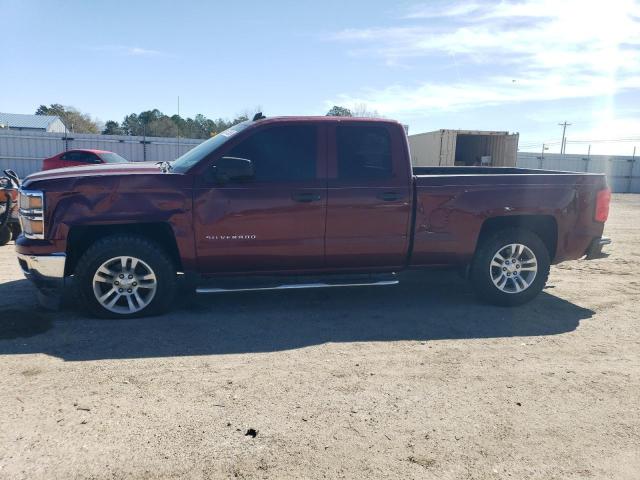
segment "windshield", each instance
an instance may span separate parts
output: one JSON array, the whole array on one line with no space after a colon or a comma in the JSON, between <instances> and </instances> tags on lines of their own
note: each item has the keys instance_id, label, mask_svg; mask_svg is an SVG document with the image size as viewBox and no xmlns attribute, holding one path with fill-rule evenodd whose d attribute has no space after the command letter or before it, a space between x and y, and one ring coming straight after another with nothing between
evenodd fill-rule
<instances>
[{"instance_id":1,"label":"windshield","mask_svg":"<svg viewBox=\"0 0 640 480\"><path fill-rule=\"evenodd\" d=\"M103 153L100 153L99 155L101 159L102 159L104 163L124 163L128 162L126 159L113 152L107 152Z\"/></svg>"},{"instance_id":2,"label":"windshield","mask_svg":"<svg viewBox=\"0 0 640 480\"><path fill-rule=\"evenodd\" d=\"M236 134L248 127L252 122L246 121L233 126L198 145L181 156L171 163L171 170L180 173L184 173L200 161L225 143Z\"/></svg>"}]
</instances>

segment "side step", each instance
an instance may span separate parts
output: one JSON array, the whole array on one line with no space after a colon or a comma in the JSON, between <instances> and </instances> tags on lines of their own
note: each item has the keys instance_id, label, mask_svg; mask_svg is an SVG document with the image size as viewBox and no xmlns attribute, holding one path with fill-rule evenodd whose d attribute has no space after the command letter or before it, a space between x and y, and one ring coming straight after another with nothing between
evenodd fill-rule
<instances>
[{"instance_id":1,"label":"side step","mask_svg":"<svg viewBox=\"0 0 640 480\"><path fill-rule=\"evenodd\" d=\"M390 275L381 276L361 275L352 277L322 278L314 277L300 278L300 281L293 281L289 283L282 283L282 276L278 279L277 277L266 280L262 279L255 281L250 278L246 279L232 279L231 284L223 282L217 281L216 285L196 287L196 293L223 293L257 291L282 290L319 288L344 287L385 286L398 284L399 281L394 273Z\"/></svg>"}]
</instances>

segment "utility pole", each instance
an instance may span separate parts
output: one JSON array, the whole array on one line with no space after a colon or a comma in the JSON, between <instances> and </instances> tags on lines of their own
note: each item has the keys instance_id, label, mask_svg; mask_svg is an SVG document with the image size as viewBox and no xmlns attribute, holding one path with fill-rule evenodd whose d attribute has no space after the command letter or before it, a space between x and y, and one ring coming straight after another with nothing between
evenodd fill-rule
<instances>
[{"instance_id":1,"label":"utility pole","mask_svg":"<svg viewBox=\"0 0 640 480\"><path fill-rule=\"evenodd\" d=\"M543 168L544 156L544 152L549 148L545 146L547 145L543 143L542 146L542 150L540 158L539 167L541 169Z\"/></svg>"},{"instance_id":2,"label":"utility pole","mask_svg":"<svg viewBox=\"0 0 640 480\"><path fill-rule=\"evenodd\" d=\"M181 155L180 146L180 98L178 94L177 101L177 110L178 120L176 124L177 126L178 134L177 138L178 148L178 156L180 156Z\"/></svg>"},{"instance_id":3,"label":"utility pole","mask_svg":"<svg viewBox=\"0 0 640 480\"><path fill-rule=\"evenodd\" d=\"M591 144L589 144L588 147L587 158L583 159L585 160L585 167L584 171L587 172L589 171L590 158Z\"/></svg>"},{"instance_id":4,"label":"utility pole","mask_svg":"<svg viewBox=\"0 0 640 480\"><path fill-rule=\"evenodd\" d=\"M566 127L572 125L571 123L567 123L566 120L562 123L557 124L563 127L562 139L561 146L561 152L559 153L563 154L565 153L566 145L565 141Z\"/></svg>"},{"instance_id":5,"label":"utility pole","mask_svg":"<svg viewBox=\"0 0 640 480\"><path fill-rule=\"evenodd\" d=\"M630 168L628 181L627 188L627 193L631 193L632 182L634 178L633 174L634 172L634 166L636 158L636 146L634 146L633 151L632 158L630 162L631 167Z\"/></svg>"}]
</instances>

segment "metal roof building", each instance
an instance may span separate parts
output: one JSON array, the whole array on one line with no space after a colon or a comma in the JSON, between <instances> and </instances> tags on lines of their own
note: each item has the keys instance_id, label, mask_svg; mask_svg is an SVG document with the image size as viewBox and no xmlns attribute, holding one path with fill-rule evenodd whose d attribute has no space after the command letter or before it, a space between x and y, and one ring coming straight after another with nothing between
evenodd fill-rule
<instances>
[{"instance_id":1,"label":"metal roof building","mask_svg":"<svg viewBox=\"0 0 640 480\"><path fill-rule=\"evenodd\" d=\"M58 116L3 113L0 112L0 128L6 129L23 131L44 132L65 133L65 126Z\"/></svg>"}]
</instances>

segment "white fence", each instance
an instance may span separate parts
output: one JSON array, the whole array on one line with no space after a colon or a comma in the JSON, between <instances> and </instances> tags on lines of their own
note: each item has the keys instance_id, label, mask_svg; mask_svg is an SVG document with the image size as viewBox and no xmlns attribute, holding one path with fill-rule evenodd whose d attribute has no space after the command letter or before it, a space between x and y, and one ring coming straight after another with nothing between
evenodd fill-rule
<instances>
[{"instance_id":1,"label":"white fence","mask_svg":"<svg viewBox=\"0 0 640 480\"><path fill-rule=\"evenodd\" d=\"M107 150L115 152L131 161L158 161L173 160L200 143L201 139L180 139L176 138L85 134L33 133L0 129L0 171L10 167L22 178L31 173L41 170L43 159L73 148L83 148ZM627 192L640 193L640 163L637 158L629 156L575 155L545 154L543 159L539 153L518 152L517 163L518 167L584 172L607 173L609 185L614 192Z\"/></svg>"},{"instance_id":2,"label":"white fence","mask_svg":"<svg viewBox=\"0 0 640 480\"><path fill-rule=\"evenodd\" d=\"M640 193L640 163L637 157L627 156L618 156L563 154L551 154L545 153L543 159L540 153L518 152L517 163L518 167L582 172L603 173L607 175L608 183L613 192L624 193Z\"/></svg>"},{"instance_id":3,"label":"white fence","mask_svg":"<svg viewBox=\"0 0 640 480\"><path fill-rule=\"evenodd\" d=\"M0 129L0 171L7 168L11 168L22 178L31 173L41 170L43 159L64 151L76 148L96 149L112 151L131 161L158 161L173 160L200 143L202 139L179 139L175 138L85 134L63 133L25 132Z\"/></svg>"}]
</instances>

